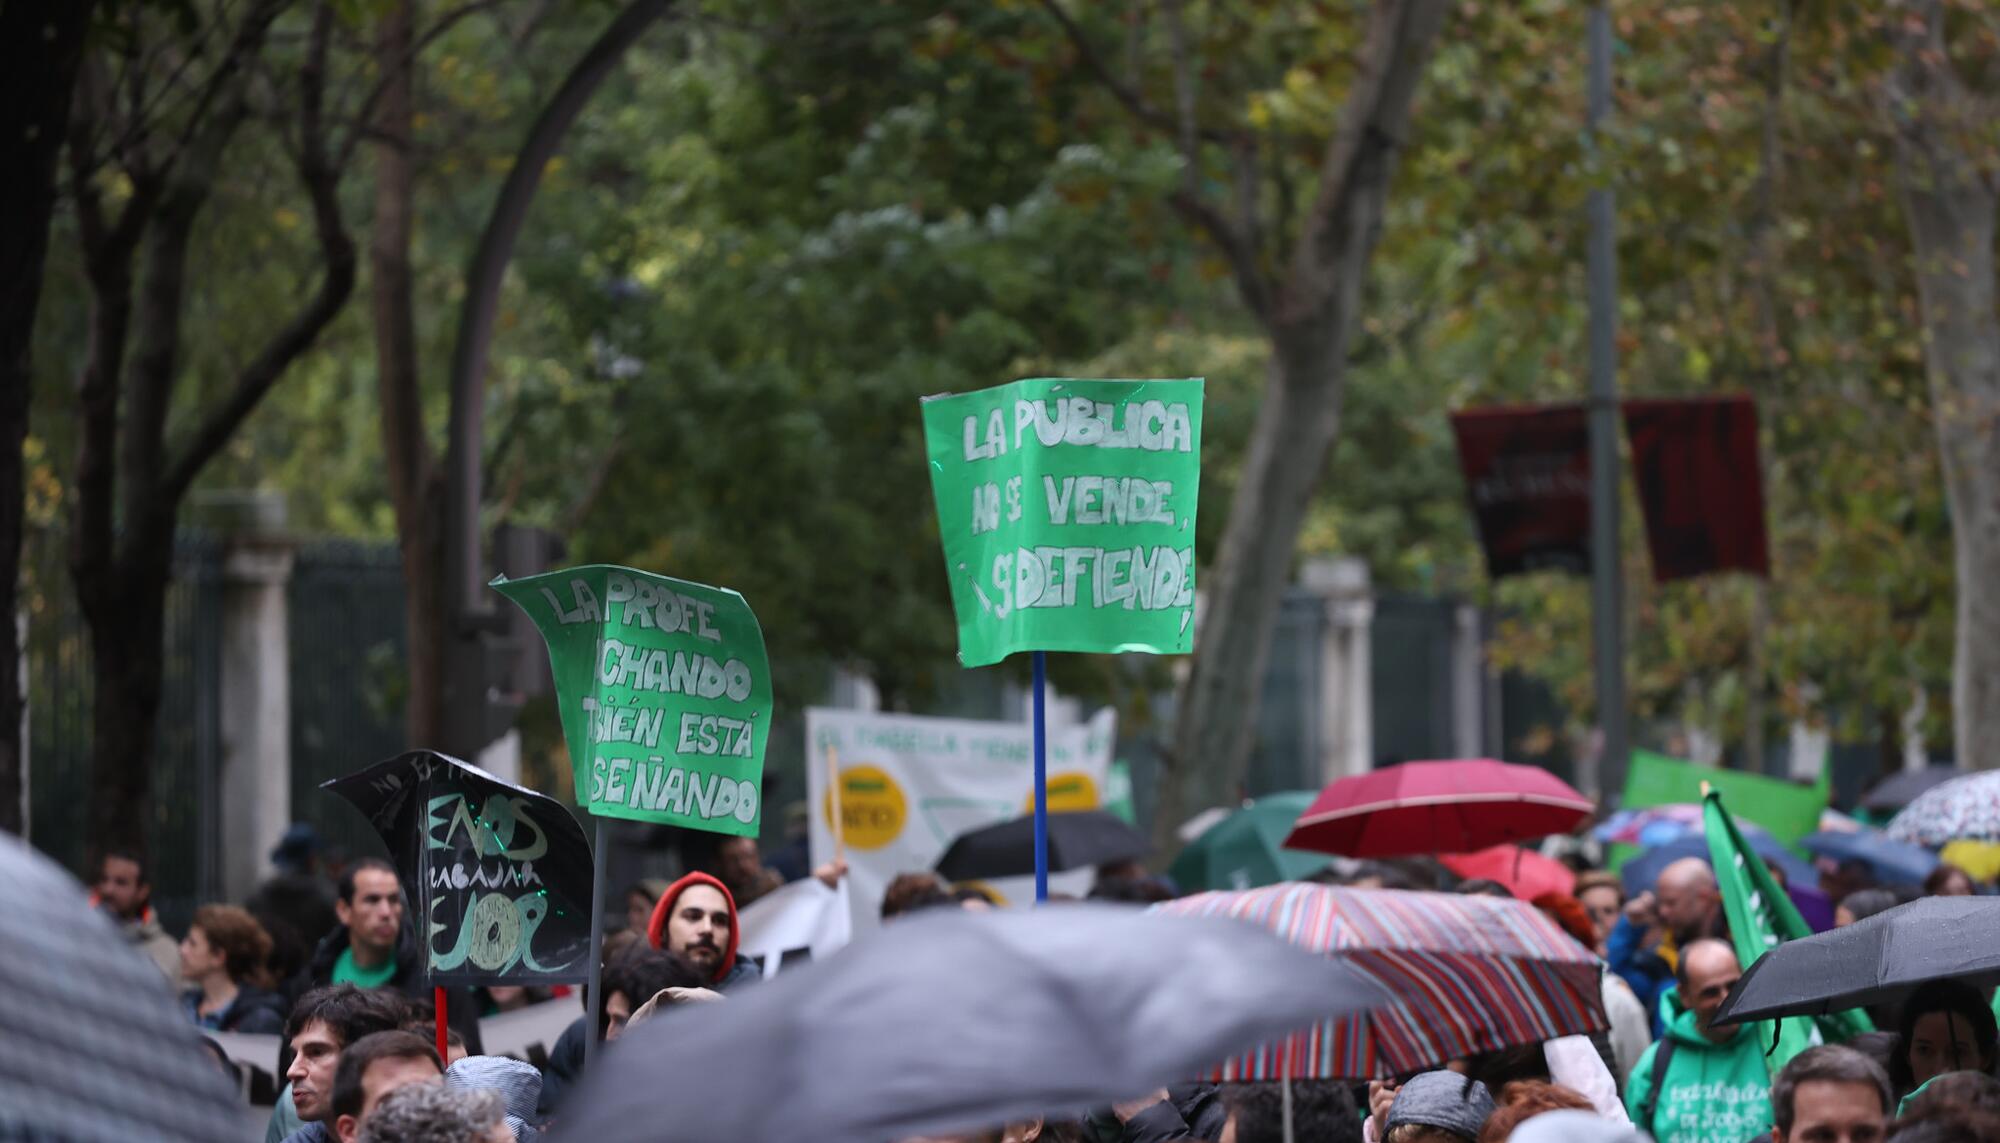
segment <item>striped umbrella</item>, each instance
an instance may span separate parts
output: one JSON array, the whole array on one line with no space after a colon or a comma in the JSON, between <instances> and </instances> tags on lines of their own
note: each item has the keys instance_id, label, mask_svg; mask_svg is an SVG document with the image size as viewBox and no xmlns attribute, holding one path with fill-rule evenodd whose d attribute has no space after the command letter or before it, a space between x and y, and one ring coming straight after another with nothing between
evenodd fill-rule
<instances>
[{"instance_id":1,"label":"striped umbrella","mask_svg":"<svg viewBox=\"0 0 2000 1143\"><path fill-rule=\"evenodd\" d=\"M1213 1081L1264 1081L1285 1078L1362 1079L1407 1074L1455 1059L1606 1028L1598 960L1526 902L1426 892L1352 889L1300 883L1283 883L1254 890L1200 894L1153 907L1166 912L1233 917L1265 927L1303 947L1328 953L1384 985L1396 1002L1369 1012L1337 1018L1225 1062L1210 1074Z\"/></svg>"}]
</instances>

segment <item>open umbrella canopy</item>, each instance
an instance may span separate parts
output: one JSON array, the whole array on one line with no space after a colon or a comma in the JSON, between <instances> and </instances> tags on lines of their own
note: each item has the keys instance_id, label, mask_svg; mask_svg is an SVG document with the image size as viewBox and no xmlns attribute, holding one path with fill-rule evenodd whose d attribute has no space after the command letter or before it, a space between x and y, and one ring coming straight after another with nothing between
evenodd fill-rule
<instances>
[{"instance_id":1,"label":"open umbrella canopy","mask_svg":"<svg viewBox=\"0 0 2000 1143\"><path fill-rule=\"evenodd\" d=\"M1326 788L1299 819L1285 843L1289 847L1362 858L1469 852L1504 843L1568 832L1594 812L1594 803L1546 770L1485 759L1408 762L1338 780Z\"/></svg>"},{"instance_id":2,"label":"open umbrella canopy","mask_svg":"<svg viewBox=\"0 0 2000 1143\"><path fill-rule=\"evenodd\" d=\"M1891 820L1885 829L1888 836L1899 841L1937 848L1958 840L2000 842L2000 771L1987 771L1953 779L1932 787L1918 796Z\"/></svg>"},{"instance_id":3,"label":"open umbrella canopy","mask_svg":"<svg viewBox=\"0 0 2000 1143\"><path fill-rule=\"evenodd\" d=\"M1901 1000L1910 990L1933 979L1960 978L1979 988L2000 983L2000 899L1973 897L1931 897L1895 907L1850 926L1779 944L1749 967L1718 1012L1716 1023L1729 1024L1794 1015L1817 1015Z\"/></svg>"},{"instance_id":4,"label":"open umbrella canopy","mask_svg":"<svg viewBox=\"0 0 2000 1143\"><path fill-rule=\"evenodd\" d=\"M1515 845L1494 846L1474 853L1441 855L1438 860L1455 875L1466 880L1484 879L1498 882L1518 899L1527 901L1546 893L1570 894L1574 890L1576 878L1575 872L1561 862Z\"/></svg>"},{"instance_id":5,"label":"open umbrella canopy","mask_svg":"<svg viewBox=\"0 0 2000 1143\"><path fill-rule=\"evenodd\" d=\"M1276 793L1249 802L1206 830L1181 850L1168 873L1183 890L1246 889L1279 881L1306 878L1329 865L1326 855L1284 849L1284 840L1298 816L1310 805L1316 795L1312 790Z\"/></svg>"},{"instance_id":6,"label":"open umbrella canopy","mask_svg":"<svg viewBox=\"0 0 2000 1143\"><path fill-rule=\"evenodd\" d=\"M239 1137L242 1129L235 1093L153 962L134 949L105 917L88 907L85 890L63 870L15 838L0 833L0 989L0 1140L135 1140L200 1143Z\"/></svg>"},{"instance_id":7,"label":"open umbrella canopy","mask_svg":"<svg viewBox=\"0 0 2000 1143\"><path fill-rule=\"evenodd\" d=\"M1667 865L1686 857L1698 857L1707 862L1711 857L1706 837L1699 828L1684 833L1675 839L1647 850L1625 863L1619 872L1628 895L1650 890ZM1747 822L1739 822L1738 827L1752 850L1782 870L1788 886L1817 889L1818 871L1765 831Z\"/></svg>"},{"instance_id":8,"label":"open umbrella canopy","mask_svg":"<svg viewBox=\"0 0 2000 1143\"><path fill-rule=\"evenodd\" d=\"M1153 912L1230 918L1255 924L1351 967L1387 990L1393 1003L1323 1020L1317 1027L1227 1061L1212 1076L1219 1081L1251 1081L1283 1078L1362 1079L1410 1073L1458 1058L1605 1028L1599 960L1527 903L1487 897L1285 883L1247 891L1207 893L1155 906Z\"/></svg>"},{"instance_id":9,"label":"open umbrella canopy","mask_svg":"<svg viewBox=\"0 0 2000 1143\"><path fill-rule=\"evenodd\" d=\"M1599 842L1644 846L1668 840L1689 828L1699 827L1702 819L1701 805L1689 803L1681 803L1617 811L1594 828L1591 833Z\"/></svg>"},{"instance_id":10,"label":"open umbrella canopy","mask_svg":"<svg viewBox=\"0 0 2000 1143\"><path fill-rule=\"evenodd\" d=\"M1104 810L1049 812L1048 817L1049 869L1058 872L1143 858L1149 849L1146 838L1131 825ZM1035 873L1034 818L1029 815L968 831L954 839L934 868L952 882L1027 875Z\"/></svg>"},{"instance_id":11,"label":"open umbrella canopy","mask_svg":"<svg viewBox=\"0 0 2000 1143\"><path fill-rule=\"evenodd\" d=\"M1885 778L1868 791L1860 800L1860 805L1866 809L1882 811L1895 811L1907 806L1932 788L1964 776L1965 772L1956 766L1942 765L1902 771Z\"/></svg>"},{"instance_id":12,"label":"open umbrella canopy","mask_svg":"<svg viewBox=\"0 0 2000 1143\"><path fill-rule=\"evenodd\" d=\"M1807 836L1798 843L1810 853L1842 862L1857 862L1866 866L1874 880L1889 885L1919 885L1939 864L1938 855L1928 849L1891 839L1879 831L1864 828L1851 831L1822 831Z\"/></svg>"},{"instance_id":13,"label":"open umbrella canopy","mask_svg":"<svg viewBox=\"0 0 2000 1143\"><path fill-rule=\"evenodd\" d=\"M982 914L932 913L897 922L827 958L715 1003L670 1010L613 1043L568 1103L557 1139L605 1143L632 1141L812 1140L816 1143L866 1143L982 1128L1038 1114L1077 1111L1145 1093L1299 1026L1387 1002L1379 987L1352 968L1310 955L1250 926L1086 904Z\"/></svg>"}]
</instances>

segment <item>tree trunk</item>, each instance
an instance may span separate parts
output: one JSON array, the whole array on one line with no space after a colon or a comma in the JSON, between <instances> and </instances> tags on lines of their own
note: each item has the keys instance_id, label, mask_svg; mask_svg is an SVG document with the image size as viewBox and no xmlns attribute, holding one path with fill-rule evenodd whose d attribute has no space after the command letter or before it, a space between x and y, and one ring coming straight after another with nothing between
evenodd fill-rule
<instances>
[{"instance_id":1,"label":"tree trunk","mask_svg":"<svg viewBox=\"0 0 2000 1143\"><path fill-rule=\"evenodd\" d=\"M414 121L413 0L398 0L384 14L375 50L382 83L374 124L375 176L374 215L370 246L371 292L383 445L389 486L395 508L404 585L409 685L405 716L408 747L441 745L445 612L442 602L442 485L423 421L410 254L414 223L415 168L411 148Z\"/></svg>"},{"instance_id":2,"label":"tree trunk","mask_svg":"<svg viewBox=\"0 0 2000 1143\"><path fill-rule=\"evenodd\" d=\"M165 602L172 575L172 527L132 546L126 559L77 580L79 601L89 628L93 670L91 788L88 835L96 851L115 844L146 850L151 804L151 763L156 740L163 680Z\"/></svg>"},{"instance_id":3,"label":"tree trunk","mask_svg":"<svg viewBox=\"0 0 2000 1143\"><path fill-rule=\"evenodd\" d=\"M0 128L0 169L12 173L0 183L0 267L0 830L22 836L27 827L23 797L28 760L24 750L20 631L17 622L24 502L23 449L28 429L32 376L30 355L55 194L55 170L68 125L71 97L95 0L53 0L41 4L10 0L0 4Z\"/></svg>"},{"instance_id":4,"label":"tree trunk","mask_svg":"<svg viewBox=\"0 0 2000 1143\"><path fill-rule=\"evenodd\" d=\"M1934 423L1953 528L1957 601L1953 697L1956 760L1967 768L2000 766L2000 440L1993 431L2000 414L2000 313L1996 313L1995 257L1996 175L1974 158L1973 148L1984 146L1993 111L1962 84L1946 51L1942 5L1932 0L1903 5L1915 22L1901 24L1900 60L1888 101L1895 119L1898 185L1915 252Z\"/></svg>"},{"instance_id":5,"label":"tree trunk","mask_svg":"<svg viewBox=\"0 0 2000 1143\"><path fill-rule=\"evenodd\" d=\"M1155 821L1155 845L1165 855L1178 848L1176 829L1186 815L1234 797L1246 771L1271 640L1305 514L1338 431L1350 334L1358 314L1368 264L1381 230L1388 186L1405 137L1412 102L1447 12L1443 0L1377 3L1362 63L1320 173L1321 186L1282 287L1266 291L1247 270L1237 273L1247 304L1265 318L1273 347L1268 382L1212 572L1206 580L1204 605L1192 667L1182 693Z\"/></svg>"}]
</instances>

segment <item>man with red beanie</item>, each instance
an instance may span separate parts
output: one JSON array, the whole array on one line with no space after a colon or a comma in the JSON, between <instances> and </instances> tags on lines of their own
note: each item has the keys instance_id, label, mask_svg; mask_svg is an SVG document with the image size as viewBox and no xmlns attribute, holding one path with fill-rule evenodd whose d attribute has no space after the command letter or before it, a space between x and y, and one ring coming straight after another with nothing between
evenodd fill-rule
<instances>
[{"instance_id":1,"label":"man with red beanie","mask_svg":"<svg viewBox=\"0 0 2000 1143\"><path fill-rule=\"evenodd\" d=\"M746 980L756 980L761 976L755 964L737 959L739 931L735 901L722 881L703 872L690 873L669 886L655 907L649 927L650 944L685 957L706 975L714 988L726 990Z\"/></svg>"}]
</instances>

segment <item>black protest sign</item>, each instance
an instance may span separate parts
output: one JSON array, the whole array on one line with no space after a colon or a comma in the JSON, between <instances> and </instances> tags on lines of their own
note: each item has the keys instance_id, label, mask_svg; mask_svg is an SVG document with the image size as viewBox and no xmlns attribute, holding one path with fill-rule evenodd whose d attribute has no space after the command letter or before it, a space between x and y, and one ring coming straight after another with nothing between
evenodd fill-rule
<instances>
[{"instance_id":1,"label":"black protest sign","mask_svg":"<svg viewBox=\"0 0 2000 1143\"><path fill-rule=\"evenodd\" d=\"M433 984L541 984L585 981L589 964L592 855L583 832L569 811L549 797L505 782L476 767L433 751L413 751L375 764L355 774L321 784L364 813L389 848L422 935L427 977Z\"/></svg>"}]
</instances>

